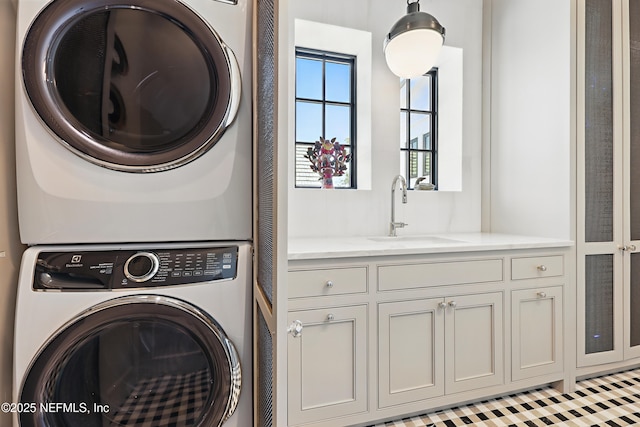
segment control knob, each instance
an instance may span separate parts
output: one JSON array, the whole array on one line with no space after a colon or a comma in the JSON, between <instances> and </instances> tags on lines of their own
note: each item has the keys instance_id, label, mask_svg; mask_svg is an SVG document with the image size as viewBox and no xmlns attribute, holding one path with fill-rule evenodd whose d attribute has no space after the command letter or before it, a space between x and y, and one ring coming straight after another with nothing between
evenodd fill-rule
<instances>
[{"instance_id":1,"label":"control knob","mask_svg":"<svg viewBox=\"0 0 640 427\"><path fill-rule=\"evenodd\" d=\"M124 266L124 273L127 278L128 279L134 282L141 283L153 278L159 269L159 260L156 254L149 252L138 252L127 259Z\"/></svg>"}]
</instances>

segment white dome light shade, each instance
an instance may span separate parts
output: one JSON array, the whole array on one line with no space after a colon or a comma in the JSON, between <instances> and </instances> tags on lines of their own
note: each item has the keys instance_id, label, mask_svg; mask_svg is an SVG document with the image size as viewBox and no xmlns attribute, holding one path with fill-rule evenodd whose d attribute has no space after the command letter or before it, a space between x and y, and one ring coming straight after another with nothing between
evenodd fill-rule
<instances>
[{"instance_id":1,"label":"white dome light shade","mask_svg":"<svg viewBox=\"0 0 640 427\"><path fill-rule=\"evenodd\" d=\"M426 73L435 65L443 44L443 36L439 33L430 29L417 29L398 35L387 43L384 49L385 56L388 66L393 73L402 78L411 78L420 76Z\"/></svg>"},{"instance_id":2,"label":"white dome light shade","mask_svg":"<svg viewBox=\"0 0 640 427\"><path fill-rule=\"evenodd\" d=\"M445 28L441 26L437 19L428 13L420 12L419 0L412 3L408 3L407 14L396 22L385 39L383 48L388 66L393 73L403 78L411 78L425 74L433 67L436 62L444 41Z\"/></svg>"}]
</instances>

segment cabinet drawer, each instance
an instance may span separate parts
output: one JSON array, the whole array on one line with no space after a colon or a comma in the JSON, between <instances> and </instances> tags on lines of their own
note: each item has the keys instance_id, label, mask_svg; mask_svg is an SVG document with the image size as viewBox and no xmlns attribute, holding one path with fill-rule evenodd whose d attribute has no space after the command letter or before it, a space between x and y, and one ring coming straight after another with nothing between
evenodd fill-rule
<instances>
[{"instance_id":1,"label":"cabinet drawer","mask_svg":"<svg viewBox=\"0 0 640 427\"><path fill-rule=\"evenodd\" d=\"M362 293L367 293L367 267L351 267L348 268L321 269L290 271L288 275L289 283L289 298L298 298L320 296Z\"/></svg>"},{"instance_id":2,"label":"cabinet drawer","mask_svg":"<svg viewBox=\"0 0 640 427\"><path fill-rule=\"evenodd\" d=\"M564 274L563 267L563 256L559 255L555 256L527 257L511 259L511 276L512 280L529 279L547 277L561 276Z\"/></svg>"},{"instance_id":3,"label":"cabinet drawer","mask_svg":"<svg viewBox=\"0 0 640 427\"><path fill-rule=\"evenodd\" d=\"M378 282L379 290L386 291L445 285L449 285L503 281L503 259L490 259L488 260L478 260L447 262L384 266L378 266Z\"/></svg>"}]
</instances>

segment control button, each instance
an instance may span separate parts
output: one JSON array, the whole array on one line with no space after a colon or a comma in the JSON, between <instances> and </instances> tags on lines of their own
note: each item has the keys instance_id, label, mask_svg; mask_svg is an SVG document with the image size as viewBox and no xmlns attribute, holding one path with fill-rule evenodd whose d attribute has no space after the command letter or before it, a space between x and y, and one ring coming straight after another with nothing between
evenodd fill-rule
<instances>
[{"instance_id":1,"label":"control button","mask_svg":"<svg viewBox=\"0 0 640 427\"><path fill-rule=\"evenodd\" d=\"M193 275L196 276L201 276L203 275L203 271L201 270L197 270L193 272Z\"/></svg>"},{"instance_id":2,"label":"control button","mask_svg":"<svg viewBox=\"0 0 640 427\"><path fill-rule=\"evenodd\" d=\"M181 277L181 272L179 271L173 271L171 274L172 277Z\"/></svg>"},{"instance_id":3,"label":"control button","mask_svg":"<svg viewBox=\"0 0 640 427\"><path fill-rule=\"evenodd\" d=\"M190 271L186 271L183 273L183 277L190 277L192 276L192 272Z\"/></svg>"},{"instance_id":4,"label":"control button","mask_svg":"<svg viewBox=\"0 0 640 427\"><path fill-rule=\"evenodd\" d=\"M154 253L148 252L138 252L130 257L126 262L124 266L124 275L130 280L139 283L144 282L152 278L157 273L159 266L159 259Z\"/></svg>"}]
</instances>

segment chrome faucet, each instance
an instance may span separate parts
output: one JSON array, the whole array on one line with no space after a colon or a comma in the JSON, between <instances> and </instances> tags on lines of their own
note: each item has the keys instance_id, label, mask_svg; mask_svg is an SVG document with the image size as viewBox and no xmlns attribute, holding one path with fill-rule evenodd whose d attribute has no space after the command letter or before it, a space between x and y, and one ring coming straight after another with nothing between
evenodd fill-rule
<instances>
[{"instance_id":1,"label":"chrome faucet","mask_svg":"<svg viewBox=\"0 0 640 427\"><path fill-rule=\"evenodd\" d=\"M405 204L407 203L407 187L405 178L401 175L397 175L393 180L392 184L391 193L391 216L389 236L394 237L397 235L396 232L397 228L402 228L409 225L403 222L395 222L395 191L398 180L401 184L402 196L402 203Z\"/></svg>"}]
</instances>

